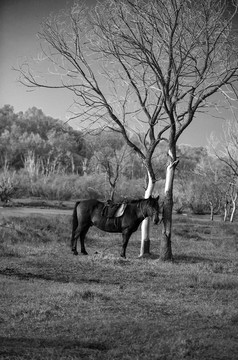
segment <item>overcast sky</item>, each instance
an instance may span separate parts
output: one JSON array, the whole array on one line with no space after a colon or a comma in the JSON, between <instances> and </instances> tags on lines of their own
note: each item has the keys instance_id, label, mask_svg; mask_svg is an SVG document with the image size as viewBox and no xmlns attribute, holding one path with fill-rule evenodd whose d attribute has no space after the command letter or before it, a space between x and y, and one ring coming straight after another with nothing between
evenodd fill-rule
<instances>
[{"instance_id":1,"label":"overcast sky","mask_svg":"<svg viewBox=\"0 0 238 360\"><path fill-rule=\"evenodd\" d=\"M39 89L30 91L22 85L17 82L18 75L11 67L17 67L18 62L21 64L25 57L35 57L39 51L39 43L36 35L40 28L40 24L43 19L48 16L50 12L57 12L61 9L71 5L74 0L0 0L0 99L0 107L6 104L12 105L16 112L25 111L29 108L34 106L43 110L45 114L64 121L67 117L67 112L72 102L72 94L58 90ZM207 139L212 130L219 134L221 128L222 120L203 115L203 116L193 122L181 138L180 142L196 146L203 146L207 144ZM86 0L90 2L94 0Z\"/></svg>"}]
</instances>

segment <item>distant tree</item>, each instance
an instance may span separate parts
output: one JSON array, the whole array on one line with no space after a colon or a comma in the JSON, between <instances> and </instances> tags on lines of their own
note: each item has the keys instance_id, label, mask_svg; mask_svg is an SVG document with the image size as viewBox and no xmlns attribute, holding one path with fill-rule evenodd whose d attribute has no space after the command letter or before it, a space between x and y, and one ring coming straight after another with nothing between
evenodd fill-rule
<instances>
[{"instance_id":1,"label":"distant tree","mask_svg":"<svg viewBox=\"0 0 238 360\"><path fill-rule=\"evenodd\" d=\"M4 167L6 163L11 167L17 170L23 166L22 159L22 145L19 141L22 135L22 133L21 129L17 124L16 122L13 122L11 126L2 133L0 139L0 143L2 147L2 157L1 155L2 161L1 166Z\"/></svg>"},{"instance_id":2,"label":"distant tree","mask_svg":"<svg viewBox=\"0 0 238 360\"><path fill-rule=\"evenodd\" d=\"M82 173L82 163L86 153L87 146L82 133L73 129L69 126L60 121L47 116L41 110L34 107L28 110L24 113L15 114L12 106L6 104L0 111L0 166L4 167L6 162L11 167L17 170L23 167L28 163L30 159L36 163L38 168L44 173L54 170L60 171L60 169L69 172Z\"/></svg>"},{"instance_id":3,"label":"distant tree","mask_svg":"<svg viewBox=\"0 0 238 360\"><path fill-rule=\"evenodd\" d=\"M9 105L4 105L3 108L0 109L0 136L4 131L8 130L9 131L13 122L17 117L18 116L14 113L14 109L13 106Z\"/></svg>"},{"instance_id":4,"label":"distant tree","mask_svg":"<svg viewBox=\"0 0 238 360\"><path fill-rule=\"evenodd\" d=\"M138 158L134 152L130 152L126 158L128 158L127 159L124 170L123 172L127 179L131 179L129 180L136 179L141 179L145 173L144 165L143 164L139 158Z\"/></svg>"},{"instance_id":5,"label":"distant tree","mask_svg":"<svg viewBox=\"0 0 238 360\"><path fill-rule=\"evenodd\" d=\"M228 185L225 199L224 214L224 221L226 221L228 217L229 216L230 216L229 219L230 222L233 222L236 211L237 206L238 192L238 184L234 182L230 182Z\"/></svg>"},{"instance_id":6,"label":"distant tree","mask_svg":"<svg viewBox=\"0 0 238 360\"><path fill-rule=\"evenodd\" d=\"M227 214L227 208L231 206L232 207L231 211L230 220L232 222L235 214L238 195L238 120L235 116L223 124L223 130L220 140L212 134L209 140L210 145L210 149L220 162L224 164L226 168L227 172L226 176L227 186L226 197L225 195L224 203L225 211L224 220L226 220Z\"/></svg>"},{"instance_id":7,"label":"distant tree","mask_svg":"<svg viewBox=\"0 0 238 360\"><path fill-rule=\"evenodd\" d=\"M171 233L172 228L173 188L175 170L178 163L176 144L181 135L193 120L198 111L204 111L218 101L212 96L217 93L227 94L234 90L233 85L237 81L238 63L236 35L232 28L232 21L237 12L237 3L230 5L230 1L204 0L178 0L126 1L106 0L90 10L77 1L69 12L65 11L49 17L43 24L42 30L39 36L43 43L44 58L51 63L50 72L47 77L47 81L32 70L32 66L25 62L19 69L22 83L30 87L61 88L71 91L75 98L75 117L80 117L81 123L88 127L109 127L124 136L125 141L138 155L144 163L148 173L148 186L144 197L151 195L155 185L156 177L152 162L154 150L161 141L166 141L167 162L163 204L163 226L160 253L161 260L172 260ZM141 255L149 251L148 222L143 222L142 232ZM132 141L132 134L136 134L140 142L140 147ZM141 129L145 131L141 138Z\"/></svg>"},{"instance_id":8,"label":"distant tree","mask_svg":"<svg viewBox=\"0 0 238 360\"><path fill-rule=\"evenodd\" d=\"M110 194L110 198L113 202L115 198L116 189L118 182L122 176L125 168L128 163L129 157L131 150L124 143L122 136L121 137L119 133L117 136L114 132L102 132L98 134L91 137L93 142L93 149L94 153L91 159L91 168L94 164L95 173L99 171L105 173L111 189Z\"/></svg>"},{"instance_id":9,"label":"distant tree","mask_svg":"<svg viewBox=\"0 0 238 360\"><path fill-rule=\"evenodd\" d=\"M5 165L2 172L0 174L0 202L1 200L4 204L5 203L9 202L12 197L16 191L17 189L17 183L14 172L10 172L6 163Z\"/></svg>"},{"instance_id":10,"label":"distant tree","mask_svg":"<svg viewBox=\"0 0 238 360\"><path fill-rule=\"evenodd\" d=\"M223 130L221 138L217 138L213 133L209 139L210 143L210 146L213 152L219 160L225 164L229 168L231 173L234 177L238 178L238 119L234 117L233 119L226 121L223 125Z\"/></svg>"},{"instance_id":11,"label":"distant tree","mask_svg":"<svg viewBox=\"0 0 238 360\"><path fill-rule=\"evenodd\" d=\"M213 220L214 218L214 214L220 210L222 202L224 184L223 169L215 157L207 156L202 158L197 165L195 171L201 183L203 197L205 201L205 203L209 206L210 210L210 219Z\"/></svg>"},{"instance_id":12,"label":"distant tree","mask_svg":"<svg viewBox=\"0 0 238 360\"><path fill-rule=\"evenodd\" d=\"M11 127L17 116L14 112L14 108L10 105L4 105L4 107L0 109L0 168L4 168L9 159L10 155L7 150L7 149L9 138L8 134L11 129Z\"/></svg>"},{"instance_id":13,"label":"distant tree","mask_svg":"<svg viewBox=\"0 0 238 360\"><path fill-rule=\"evenodd\" d=\"M198 174L196 171L198 164L203 161L208 156L206 148L200 147L193 147L189 145L181 145L177 147L177 155L179 159L179 163L176 169L175 195L174 197L175 207L176 212L182 212L185 208L190 206L189 204L191 201L191 195L193 199L195 197L191 193L190 195L190 190L197 184L198 179Z\"/></svg>"},{"instance_id":14,"label":"distant tree","mask_svg":"<svg viewBox=\"0 0 238 360\"><path fill-rule=\"evenodd\" d=\"M187 189L187 197L188 201L187 203L193 214L203 215L209 211L209 206L207 202L207 199L204 193L206 191L206 187L204 183L202 182L200 178L195 178L189 185Z\"/></svg>"}]
</instances>

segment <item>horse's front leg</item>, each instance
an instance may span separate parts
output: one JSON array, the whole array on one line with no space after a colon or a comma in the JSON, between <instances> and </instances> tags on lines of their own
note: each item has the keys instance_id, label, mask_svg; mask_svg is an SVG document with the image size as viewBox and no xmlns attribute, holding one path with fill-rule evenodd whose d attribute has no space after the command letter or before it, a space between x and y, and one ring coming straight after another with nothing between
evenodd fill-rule
<instances>
[{"instance_id":1,"label":"horse's front leg","mask_svg":"<svg viewBox=\"0 0 238 360\"><path fill-rule=\"evenodd\" d=\"M129 240L131 235L131 232L126 231L122 233L123 242L122 243L122 248L120 256L124 258L126 258L126 250L128 243Z\"/></svg>"}]
</instances>

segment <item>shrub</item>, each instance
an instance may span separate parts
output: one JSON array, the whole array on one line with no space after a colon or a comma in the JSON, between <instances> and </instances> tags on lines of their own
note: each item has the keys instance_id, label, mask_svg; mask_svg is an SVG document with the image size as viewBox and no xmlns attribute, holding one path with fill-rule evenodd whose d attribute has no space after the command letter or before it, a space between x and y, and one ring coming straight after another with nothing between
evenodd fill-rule
<instances>
[{"instance_id":1,"label":"shrub","mask_svg":"<svg viewBox=\"0 0 238 360\"><path fill-rule=\"evenodd\" d=\"M15 193L17 188L17 183L15 175L15 172L11 172L5 167L3 172L0 175L0 200L5 203L7 203Z\"/></svg>"},{"instance_id":2,"label":"shrub","mask_svg":"<svg viewBox=\"0 0 238 360\"><path fill-rule=\"evenodd\" d=\"M126 178L122 178L120 182L118 184L115 198L117 202L126 198L132 199L144 197L144 191L145 193L144 186L144 179L135 179L129 180Z\"/></svg>"},{"instance_id":3,"label":"shrub","mask_svg":"<svg viewBox=\"0 0 238 360\"><path fill-rule=\"evenodd\" d=\"M52 173L48 175L39 174L38 177L30 177L26 171L20 170L16 175L18 185L14 195L18 198L23 197L37 197L50 200L66 201L71 199L94 198L104 200L110 198L110 186L104 174L93 174L80 176L75 174L68 175L66 174L56 174ZM138 198L144 196L144 179L136 179L128 180L127 178L123 177L117 185L115 196L115 201L120 201L126 198Z\"/></svg>"}]
</instances>

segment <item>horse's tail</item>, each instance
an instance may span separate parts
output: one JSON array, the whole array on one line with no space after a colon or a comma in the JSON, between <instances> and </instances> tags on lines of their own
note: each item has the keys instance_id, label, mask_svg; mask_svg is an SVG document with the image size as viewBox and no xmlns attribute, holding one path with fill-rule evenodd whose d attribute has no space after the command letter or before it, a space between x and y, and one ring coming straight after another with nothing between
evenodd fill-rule
<instances>
[{"instance_id":1,"label":"horse's tail","mask_svg":"<svg viewBox=\"0 0 238 360\"><path fill-rule=\"evenodd\" d=\"M71 247L73 246L75 234L75 230L77 229L78 225L78 224L77 207L80 202L81 201L77 201L75 204L73 211L72 218L72 230L71 243Z\"/></svg>"}]
</instances>

